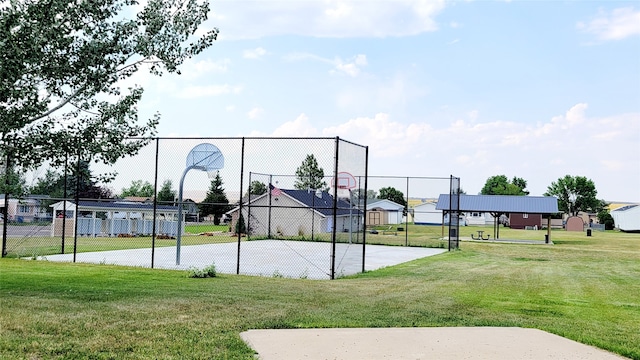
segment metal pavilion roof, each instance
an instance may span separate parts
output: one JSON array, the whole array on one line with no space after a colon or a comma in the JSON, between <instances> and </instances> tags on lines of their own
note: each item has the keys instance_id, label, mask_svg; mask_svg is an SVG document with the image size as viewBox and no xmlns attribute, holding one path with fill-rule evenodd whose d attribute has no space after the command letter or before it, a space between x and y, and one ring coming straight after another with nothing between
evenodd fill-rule
<instances>
[{"instance_id":1,"label":"metal pavilion roof","mask_svg":"<svg viewBox=\"0 0 640 360\"><path fill-rule=\"evenodd\" d=\"M554 197L536 196L491 195L471 195L461 194L460 197L459 211L499 212L512 213L547 214L559 213L557 199ZM435 210L441 210L448 211L450 206L450 194L440 194Z\"/></svg>"}]
</instances>

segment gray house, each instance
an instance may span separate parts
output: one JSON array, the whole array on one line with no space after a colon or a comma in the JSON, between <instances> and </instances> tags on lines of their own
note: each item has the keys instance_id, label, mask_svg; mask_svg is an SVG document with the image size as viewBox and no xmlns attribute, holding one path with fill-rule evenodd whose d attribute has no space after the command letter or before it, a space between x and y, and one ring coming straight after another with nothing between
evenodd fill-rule
<instances>
[{"instance_id":1,"label":"gray house","mask_svg":"<svg viewBox=\"0 0 640 360\"><path fill-rule=\"evenodd\" d=\"M361 228L363 213L343 200L338 200L334 208L334 199L329 193L322 191L280 189L273 187L271 191L243 203L242 210L242 216L250 234L256 236L312 236L316 234L331 233L335 226L336 232L343 232L356 231ZM240 207L236 207L225 214L231 217L231 229L235 230L239 215Z\"/></svg>"}]
</instances>

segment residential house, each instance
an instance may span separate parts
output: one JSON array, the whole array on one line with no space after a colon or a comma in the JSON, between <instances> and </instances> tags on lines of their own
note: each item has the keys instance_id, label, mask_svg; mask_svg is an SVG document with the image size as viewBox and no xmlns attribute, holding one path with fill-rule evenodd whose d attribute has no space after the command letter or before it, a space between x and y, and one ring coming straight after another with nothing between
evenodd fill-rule
<instances>
[{"instance_id":1,"label":"residential house","mask_svg":"<svg viewBox=\"0 0 640 360\"><path fill-rule=\"evenodd\" d=\"M242 214L245 224L251 235L264 236L312 236L316 234L333 232L334 227L339 232L357 231L361 229L362 219L362 212L343 200L338 200L335 215L336 221L334 225L334 198L328 193L324 191L279 189L274 187L271 191L251 199L242 205ZM239 219L240 207L236 207L225 214L231 217L230 229L235 229Z\"/></svg>"}]
</instances>

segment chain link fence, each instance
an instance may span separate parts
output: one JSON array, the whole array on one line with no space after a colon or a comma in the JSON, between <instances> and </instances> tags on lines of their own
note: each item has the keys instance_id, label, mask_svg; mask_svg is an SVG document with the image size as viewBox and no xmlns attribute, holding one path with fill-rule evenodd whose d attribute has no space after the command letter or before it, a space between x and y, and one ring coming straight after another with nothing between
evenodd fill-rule
<instances>
[{"instance_id":1,"label":"chain link fence","mask_svg":"<svg viewBox=\"0 0 640 360\"><path fill-rule=\"evenodd\" d=\"M368 148L339 138L156 138L134 156L121 159L110 167L70 156L64 168L53 169L45 166L30 174L32 188L49 189L49 194L6 195L0 201L2 219L2 255L12 257L178 269L203 268L214 264L218 272L281 277L329 279L365 271L366 244L447 248L444 223L448 220L434 206L439 194L454 194L453 177L415 177L367 176ZM377 196L390 194L399 191L398 197L381 201ZM109 182L98 182L98 175L112 178ZM5 189L10 189L9 177L5 176Z\"/></svg>"}]
</instances>

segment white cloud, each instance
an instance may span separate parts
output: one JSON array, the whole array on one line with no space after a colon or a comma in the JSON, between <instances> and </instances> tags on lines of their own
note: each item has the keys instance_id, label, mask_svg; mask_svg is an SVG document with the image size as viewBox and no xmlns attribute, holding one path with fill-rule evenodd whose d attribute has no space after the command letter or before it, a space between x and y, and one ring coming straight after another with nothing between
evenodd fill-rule
<instances>
[{"instance_id":1,"label":"white cloud","mask_svg":"<svg viewBox=\"0 0 640 360\"><path fill-rule=\"evenodd\" d=\"M393 119L390 114L380 113L372 117L357 117L338 125L327 127L321 130L323 136L337 136L369 146L371 174L379 175L394 172L416 176L439 176L445 174L461 176L465 183L464 189L474 193L478 192L488 177L499 174L522 177L529 182L529 189L533 195L541 195L552 181L567 174L586 176L594 180L601 194L618 193L611 179L624 177L630 183L640 182L640 172L638 166L638 135L640 131L640 112L600 118L591 118L586 115L587 104L581 103L572 107L563 115L556 116L535 126L513 121L492 121L481 123L474 121L458 120L441 127L435 127L426 122L405 124ZM393 172L387 167L376 168L373 164L388 164L393 163ZM475 111L466 115L473 119ZM632 199L640 194L629 194Z\"/></svg>"},{"instance_id":2,"label":"white cloud","mask_svg":"<svg viewBox=\"0 0 640 360\"><path fill-rule=\"evenodd\" d=\"M247 2L235 0L218 0L213 5L216 26L221 29L220 39L258 38L291 34L304 36L341 38L354 37L381 37L414 35L437 30L435 18L445 7L445 0L408 0L356 1L331 0L325 1L255 1Z\"/></svg>"},{"instance_id":3,"label":"white cloud","mask_svg":"<svg viewBox=\"0 0 640 360\"><path fill-rule=\"evenodd\" d=\"M267 53L265 49L261 47L258 47L254 49L245 50L243 53L243 57L249 59L257 59L263 56Z\"/></svg>"},{"instance_id":4,"label":"white cloud","mask_svg":"<svg viewBox=\"0 0 640 360\"><path fill-rule=\"evenodd\" d=\"M189 80L198 79L205 75L212 73L224 73L228 71L228 68L231 62L228 58L220 60L214 61L210 59L200 60L196 60L192 58L185 61L180 68L181 73L183 77Z\"/></svg>"},{"instance_id":5,"label":"white cloud","mask_svg":"<svg viewBox=\"0 0 640 360\"><path fill-rule=\"evenodd\" d=\"M593 34L600 40L619 40L636 35L640 35L640 11L636 11L633 7L626 7L612 10L612 12L600 11L597 16L587 23L581 22L577 23L577 28L582 31Z\"/></svg>"},{"instance_id":6,"label":"white cloud","mask_svg":"<svg viewBox=\"0 0 640 360\"><path fill-rule=\"evenodd\" d=\"M358 54L346 60L344 60L339 57L332 59L325 58L314 54L306 53L291 53L283 57L284 60L289 61L299 61L308 59L317 61L332 65L333 69L329 71L332 74L342 73L353 77L357 77L361 73L361 69L368 64L367 58L365 54Z\"/></svg>"},{"instance_id":7,"label":"white cloud","mask_svg":"<svg viewBox=\"0 0 640 360\"><path fill-rule=\"evenodd\" d=\"M239 94L242 90L242 86L233 86L226 84L222 85L196 86L188 86L182 89L177 92L176 96L182 98L194 98L201 97L216 96L228 94Z\"/></svg>"},{"instance_id":8,"label":"white cloud","mask_svg":"<svg viewBox=\"0 0 640 360\"><path fill-rule=\"evenodd\" d=\"M247 113L248 118L253 120L258 118L264 113L264 109L260 108L261 107L258 107L254 108Z\"/></svg>"},{"instance_id":9,"label":"white cloud","mask_svg":"<svg viewBox=\"0 0 640 360\"><path fill-rule=\"evenodd\" d=\"M302 113L296 119L292 121L286 122L281 125L273 131L272 135L278 137L309 137L318 136L318 132L316 128L313 127L308 118L306 114Z\"/></svg>"}]
</instances>

